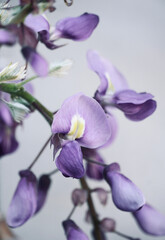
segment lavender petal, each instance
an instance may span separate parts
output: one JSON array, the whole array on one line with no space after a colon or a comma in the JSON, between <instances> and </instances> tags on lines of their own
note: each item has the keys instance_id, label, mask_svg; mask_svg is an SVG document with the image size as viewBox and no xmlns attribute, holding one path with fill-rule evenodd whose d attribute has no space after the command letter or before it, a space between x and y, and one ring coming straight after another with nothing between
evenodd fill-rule
<instances>
[{"instance_id":1,"label":"lavender petal","mask_svg":"<svg viewBox=\"0 0 165 240\"><path fill-rule=\"evenodd\" d=\"M145 204L141 209L137 211L132 213L136 220L139 226L145 233L155 236L165 236L165 216L158 212L158 211L148 204Z\"/></svg>"},{"instance_id":2,"label":"lavender petal","mask_svg":"<svg viewBox=\"0 0 165 240\"><path fill-rule=\"evenodd\" d=\"M59 155L56 160L56 164L57 168L61 171L64 176L69 177L78 178L78 179L83 177L85 173L84 167L83 166L83 162L81 149L77 141L71 141L73 142L69 142L65 145L63 147Z\"/></svg>"},{"instance_id":3,"label":"lavender petal","mask_svg":"<svg viewBox=\"0 0 165 240\"><path fill-rule=\"evenodd\" d=\"M105 178L108 184L110 185L112 193L112 197L113 201L117 208L121 209L120 210L133 212L139 209L145 204L145 200L143 195L139 188L130 180L123 175L116 171L106 171L105 169L104 175L105 173Z\"/></svg>"},{"instance_id":4,"label":"lavender petal","mask_svg":"<svg viewBox=\"0 0 165 240\"><path fill-rule=\"evenodd\" d=\"M89 240L86 234L71 220L67 220L62 223L63 225L64 230L67 238L67 240Z\"/></svg>"},{"instance_id":5,"label":"lavender petal","mask_svg":"<svg viewBox=\"0 0 165 240\"><path fill-rule=\"evenodd\" d=\"M57 22L56 26L56 30L55 34L59 36L59 38L65 38L70 39L76 41L81 41L85 40L90 37L92 33L98 24L99 20L99 18L98 16L94 14L84 13L84 14L78 17L69 17L61 20Z\"/></svg>"},{"instance_id":6,"label":"lavender petal","mask_svg":"<svg viewBox=\"0 0 165 240\"><path fill-rule=\"evenodd\" d=\"M7 217L7 222L9 226L13 228L18 227L22 225L31 217L32 217L36 210L37 204L37 191L36 193L37 181L35 176L31 171L27 170L25 170L20 172L20 176L21 178L18 184L17 188L15 192L8 210Z\"/></svg>"},{"instance_id":7,"label":"lavender petal","mask_svg":"<svg viewBox=\"0 0 165 240\"><path fill-rule=\"evenodd\" d=\"M35 49L34 49L30 47L23 47L22 49L22 53L24 57L31 65L33 69L39 76L43 77L48 75L48 64L45 59L36 52Z\"/></svg>"}]
</instances>

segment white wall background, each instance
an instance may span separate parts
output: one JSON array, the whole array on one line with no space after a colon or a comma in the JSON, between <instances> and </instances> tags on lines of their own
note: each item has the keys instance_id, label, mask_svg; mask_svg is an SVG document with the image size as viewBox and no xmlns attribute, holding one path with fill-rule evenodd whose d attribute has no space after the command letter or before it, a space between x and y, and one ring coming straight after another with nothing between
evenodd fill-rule
<instances>
[{"instance_id":1,"label":"white wall background","mask_svg":"<svg viewBox=\"0 0 165 240\"><path fill-rule=\"evenodd\" d=\"M51 62L70 58L75 62L70 74L63 78L52 78L38 79L34 81L35 92L35 96L53 112L60 107L65 98L80 91L84 92L87 95L92 96L99 83L99 79L93 72L88 69L86 61L86 53L88 49L96 49L105 57L111 60L125 76L130 84L131 88L139 92L144 91L150 92L155 96L158 105L157 110L151 117L142 122L137 123L127 120L121 112L116 111L116 115L118 119L119 127L118 137L112 146L102 152L108 164L114 161L119 162L123 173L135 182L141 189L146 197L147 201L160 211L165 214L165 176L164 143L165 129L164 125L165 121L165 33L164 29L165 25L165 0L90 0L75 0L73 6L69 8L65 6L62 0L58 0L56 4L57 10L49 17L52 24L63 17L72 16L77 16L85 12L94 13L100 15L100 22L98 27L88 41L80 42L62 41L70 44L65 47L54 51L50 51L41 45L38 50ZM1 171L1 199L3 212L6 213L8 207L19 178L18 171L25 168L29 165L44 143L50 134L50 128L43 118L36 112L31 115L17 131L17 138L20 142L20 146L17 152L2 159L0 163ZM70 199L70 193L74 188L79 186L78 181L64 178L61 174L53 175L53 182L46 206L39 214L30 220L23 226L14 231L19 236L21 240L61 240L65 239L61 223L69 213L72 207ZM156 237L147 236L140 231L131 215L120 211L114 207L110 197L107 207L101 207L96 199L96 204L101 217L113 217L117 222L117 230L125 233L131 236L138 237L144 240L156 239ZM48 148L34 167L34 172L38 175L43 172L49 172L55 168L52 158L52 150ZM1 48L0 53L0 64L3 65L22 59L19 53L19 47L14 48ZM77 224L89 234L91 228L88 224L84 223L84 216L87 205L76 211L73 217ZM120 237L110 234L107 238L113 240L120 239ZM99 185L108 189L108 185L102 181ZM89 181L92 186L95 182ZM161 240L165 239L165 237L160 237ZM29 76L33 73L31 69Z\"/></svg>"}]
</instances>

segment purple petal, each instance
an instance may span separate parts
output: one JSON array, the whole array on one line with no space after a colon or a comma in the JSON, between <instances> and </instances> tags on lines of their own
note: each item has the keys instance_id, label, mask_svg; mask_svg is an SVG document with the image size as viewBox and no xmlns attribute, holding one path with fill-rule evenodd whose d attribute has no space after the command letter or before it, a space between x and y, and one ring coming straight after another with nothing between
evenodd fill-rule
<instances>
[{"instance_id":1,"label":"purple petal","mask_svg":"<svg viewBox=\"0 0 165 240\"><path fill-rule=\"evenodd\" d=\"M92 70L100 77L100 81L101 81L100 85L98 88L98 92L103 95L105 94L109 86L109 80L111 81L115 91L119 91L125 89L129 88L128 87L126 80L122 75L110 62L99 55L96 51L90 50L89 50L87 54L87 59L89 67ZM107 78L109 77L109 79Z\"/></svg>"},{"instance_id":2,"label":"purple petal","mask_svg":"<svg viewBox=\"0 0 165 240\"><path fill-rule=\"evenodd\" d=\"M26 18L24 22L25 25L30 28L34 31L38 33L39 32L45 30L49 32L49 28L50 28L49 24L45 17L44 17L41 15L39 15L29 14Z\"/></svg>"},{"instance_id":3,"label":"purple petal","mask_svg":"<svg viewBox=\"0 0 165 240\"><path fill-rule=\"evenodd\" d=\"M26 46L36 49L38 42L38 40L34 31L26 26L24 26L23 30L24 28L23 32L21 26L18 30L18 34L19 40L20 45L24 47L25 46Z\"/></svg>"},{"instance_id":4,"label":"purple petal","mask_svg":"<svg viewBox=\"0 0 165 240\"><path fill-rule=\"evenodd\" d=\"M83 166L83 162L81 149L77 141L73 141L68 143L64 146L63 147L59 155L56 160L56 164L57 168L61 171L64 176L69 177L78 178L78 179L83 177L85 173L84 167Z\"/></svg>"},{"instance_id":5,"label":"purple petal","mask_svg":"<svg viewBox=\"0 0 165 240\"><path fill-rule=\"evenodd\" d=\"M31 171L27 170L20 172L20 176L21 178L19 182L8 210L7 217L7 222L9 226L14 228L23 225L35 212L37 205L37 198L36 187L37 181L35 176Z\"/></svg>"},{"instance_id":6,"label":"purple petal","mask_svg":"<svg viewBox=\"0 0 165 240\"><path fill-rule=\"evenodd\" d=\"M114 99L114 103L116 104L120 104L131 103L137 105L142 104L149 100L151 100L154 96L149 93L136 93L135 91L127 89L128 90L121 91L116 93L113 98Z\"/></svg>"},{"instance_id":7,"label":"purple petal","mask_svg":"<svg viewBox=\"0 0 165 240\"><path fill-rule=\"evenodd\" d=\"M74 191L72 193L72 201L75 206L84 204L87 200L88 196L88 194L87 190L81 189L74 189Z\"/></svg>"},{"instance_id":8,"label":"purple petal","mask_svg":"<svg viewBox=\"0 0 165 240\"><path fill-rule=\"evenodd\" d=\"M67 220L63 222L63 225L67 239L68 240L89 240L86 234L71 220Z\"/></svg>"},{"instance_id":9,"label":"purple petal","mask_svg":"<svg viewBox=\"0 0 165 240\"><path fill-rule=\"evenodd\" d=\"M0 29L0 44L12 45L16 43L17 38L15 34L4 29Z\"/></svg>"},{"instance_id":10,"label":"purple petal","mask_svg":"<svg viewBox=\"0 0 165 240\"><path fill-rule=\"evenodd\" d=\"M12 126L13 124L13 120L9 109L6 104L0 101L0 121L5 122L3 123L9 126Z\"/></svg>"},{"instance_id":11,"label":"purple petal","mask_svg":"<svg viewBox=\"0 0 165 240\"><path fill-rule=\"evenodd\" d=\"M116 171L105 171L104 174L105 174L105 178L108 184L110 185L112 193L112 197L113 201L117 208L124 211L128 211L132 212L137 210L142 207L145 203L145 200L143 195L139 188L131 181L123 175Z\"/></svg>"},{"instance_id":12,"label":"purple petal","mask_svg":"<svg viewBox=\"0 0 165 240\"><path fill-rule=\"evenodd\" d=\"M64 45L56 45L52 42L55 42L50 40L50 35L48 31L44 30L42 31L41 31L37 34L39 34L39 40L44 44L45 44L46 47L52 50L56 49L63 46Z\"/></svg>"},{"instance_id":13,"label":"purple petal","mask_svg":"<svg viewBox=\"0 0 165 240\"><path fill-rule=\"evenodd\" d=\"M94 14L84 13L84 14L78 17L69 17L61 20L57 22L56 26L56 30L55 35L56 33L59 37L60 38L64 38L71 39L75 41L80 41L85 40L90 37L93 31L96 27L99 21L99 17L98 16Z\"/></svg>"},{"instance_id":14,"label":"purple petal","mask_svg":"<svg viewBox=\"0 0 165 240\"><path fill-rule=\"evenodd\" d=\"M151 234L149 235L160 236L165 236L165 216L158 212L158 211L148 204L145 204L141 209L135 212L133 212L133 216L134 216L140 228L146 233Z\"/></svg>"},{"instance_id":15,"label":"purple petal","mask_svg":"<svg viewBox=\"0 0 165 240\"><path fill-rule=\"evenodd\" d=\"M136 121L140 121L146 118L152 114L156 109L156 101L152 100L153 96L151 94L147 93L136 93L135 91L131 90L127 90L123 91L116 93L113 99L113 101L117 108L124 112L125 116L131 120Z\"/></svg>"},{"instance_id":16,"label":"purple petal","mask_svg":"<svg viewBox=\"0 0 165 240\"><path fill-rule=\"evenodd\" d=\"M43 77L48 75L48 64L46 60L36 52L33 48L27 47L23 47L22 49L22 53L24 57L31 65L33 69L39 76Z\"/></svg>"},{"instance_id":17,"label":"purple petal","mask_svg":"<svg viewBox=\"0 0 165 240\"><path fill-rule=\"evenodd\" d=\"M104 170L103 166L98 165L94 163L87 162L86 167L86 175L90 178L96 180L102 180L103 178L103 170ZM100 154L95 150L92 149L82 148L83 155L85 159L89 159L94 160L99 162L104 163L104 161Z\"/></svg>"},{"instance_id":18,"label":"purple petal","mask_svg":"<svg viewBox=\"0 0 165 240\"><path fill-rule=\"evenodd\" d=\"M15 126L10 127L3 124L0 124L0 128L2 129L0 135L0 157L7 155L5 154L10 154L17 150L18 146L18 143L15 137Z\"/></svg>"},{"instance_id":19,"label":"purple petal","mask_svg":"<svg viewBox=\"0 0 165 240\"><path fill-rule=\"evenodd\" d=\"M100 224L103 231L107 232L111 232L115 231L116 223L113 219L109 218L105 218L101 220Z\"/></svg>"},{"instance_id":20,"label":"purple petal","mask_svg":"<svg viewBox=\"0 0 165 240\"><path fill-rule=\"evenodd\" d=\"M81 117L85 122L85 128L82 137L78 139L76 139L80 144L82 146L90 148L96 148L101 146L106 143L109 139L111 134L111 131L107 117L105 113L100 105L97 101L92 98L86 96L81 93L78 94L71 97L66 100L65 101L59 111L55 114L52 126L52 132L55 133L61 133L65 134L69 132L71 128L71 122L73 117L76 116Z\"/></svg>"},{"instance_id":21,"label":"purple petal","mask_svg":"<svg viewBox=\"0 0 165 240\"><path fill-rule=\"evenodd\" d=\"M48 190L49 190L51 184L51 180L49 176L47 175L42 175L39 180L38 185L37 203L37 208L35 214L39 211L41 210L41 209L44 205L48 194Z\"/></svg>"},{"instance_id":22,"label":"purple petal","mask_svg":"<svg viewBox=\"0 0 165 240\"><path fill-rule=\"evenodd\" d=\"M118 125L116 119L111 113L107 113L107 120L108 120L111 131L111 136L107 142L102 146L99 148L103 148L108 146L113 143L116 138L118 131Z\"/></svg>"}]
</instances>

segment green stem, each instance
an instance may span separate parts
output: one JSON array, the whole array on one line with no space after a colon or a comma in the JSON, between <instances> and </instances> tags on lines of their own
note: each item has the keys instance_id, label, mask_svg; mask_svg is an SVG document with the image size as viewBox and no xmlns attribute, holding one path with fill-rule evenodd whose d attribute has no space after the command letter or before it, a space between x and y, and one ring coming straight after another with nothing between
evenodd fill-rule
<instances>
[{"instance_id":1,"label":"green stem","mask_svg":"<svg viewBox=\"0 0 165 240\"><path fill-rule=\"evenodd\" d=\"M94 228L94 232L93 230L95 240L102 240L102 236L100 228L98 216L94 206L92 198L90 193L90 189L85 179L86 178L81 178L80 181L82 188L88 191L89 192L87 202L91 216Z\"/></svg>"},{"instance_id":2,"label":"green stem","mask_svg":"<svg viewBox=\"0 0 165 240\"><path fill-rule=\"evenodd\" d=\"M39 76L36 75L23 81L17 84L18 87L21 87L27 83L39 77Z\"/></svg>"},{"instance_id":3,"label":"green stem","mask_svg":"<svg viewBox=\"0 0 165 240\"><path fill-rule=\"evenodd\" d=\"M19 88L16 84L0 84L0 91L6 92L12 95L13 96L20 97L25 100L32 106L41 113L41 114L48 122L51 126L53 119L53 113L51 112L35 98L29 93L22 88L23 87Z\"/></svg>"},{"instance_id":4,"label":"green stem","mask_svg":"<svg viewBox=\"0 0 165 240\"><path fill-rule=\"evenodd\" d=\"M18 14L18 15L15 16L10 22L10 24L18 24L24 21L25 17L31 12L32 12L32 8L31 4L26 4L28 5L25 5L22 9Z\"/></svg>"}]
</instances>

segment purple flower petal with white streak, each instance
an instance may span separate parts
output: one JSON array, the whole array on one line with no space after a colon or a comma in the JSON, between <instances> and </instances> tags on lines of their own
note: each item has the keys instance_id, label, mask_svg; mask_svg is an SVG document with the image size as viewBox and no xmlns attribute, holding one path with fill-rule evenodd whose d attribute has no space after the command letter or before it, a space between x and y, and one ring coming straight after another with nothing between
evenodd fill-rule
<instances>
[{"instance_id":1,"label":"purple flower petal with white streak","mask_svg":"<svg viewBox=\"0 0 165 240\"><path fill-rule=\"evenodd\" d=\"M48 190L49 190L51 184L51 180L49 176L47 175L42 175L39 180L38 182L38 186L37 190L38 188L37 197L37 208L35 212L35 214L39 212L44 205L48 194Z\"/></svg>"},{"instance_id":2,"label":"purple flower petal with white streak","mask_svg":"<svg viewBox=\"0 0 165 240\"><path fill-rule=\"evenodd\" d=\"M16 35L4 29L0 29L0 45L2 44L11 45L15 44L17 39Z\"/></svg>"},{"instance_id":3,"label":"purple flower petal with white streak","mask_svg":"<svg viewBox=\"0 0 165 240\"><path fill-rule=\"evenodd\" d=\"M63 224L62 222L64 228L67 239L68 240L89 240L86 234L71 220L65 220L67 221L63 221Z\"/></svg>"},{"instance_id":4,"label":"purple flower petal with white streak","mask_svg":"<svg viewBox=\"0 0 165 240\"><path fill-rule=\"evenodd\" d=\"M85 171L83 165L83 161L82 154L80 146L77 141L71 141L73 142L69 142L65 145L63 147L59 155L56 160L56 164L57 168L61 171L64 176L69 177L78 178L78 179L83 177L85 173Z\"/></svg>"},{"instance_id":5,"label":"purple flower petal with white streak","mask_svg":"<svg viewBox=\"0 0 165 240\"><path fill-rule=\"evenodd\" d=\"M139 209L145 204L145 200L143 195L139 188L130 180L126 177L118 172L113 170L106 171L106 167L105 169L104 175L106 182L110 185L112 193L112 197L113 201L117 208L121 209L120 210L133 212Z\"/></svg>"},{"instance_id":6,"label":"purple flower petal with white streak","mask_svg":"<svg viewBox=\"0 0 165 240\"><path fill-rule=\"evenodd\" d=\"M84 13L84 14L78 17L69 17L61 20L57 22L55 34L60 38L65 38L70 39L76 41L81 41L85 40L90 37L93 31L96 27L99 21L99 17L98 16L94 14Z\"/></svg>"},{"instance_id":7,"label":"purple flower petal with white streak","mask_svg":"<svg viewBox=\"0 0 165 240\"><path fill-rule=\"evenodd\" d=\"M146 118L152 114L156 109L156 101L152 100L153 97L154 96L148 93L136 93L135 91L131 90L123 90L125 91L118 92L114 95L113 100L113 102L116 106L118 108L122 111L124 112L125 116L131 120L136 121L140 121Z\"/></svg>"},{"instance_id":8,"label":"purple flower petal with white streak","mask_svg":"<svg viewBox=\"0 0 165 240\"><path fill-rule=\"evenodd\" d=\"M145 204L141 209L137 211L132 213L136 220L140 228L146 233L151 234L149 235L160 236L165 236L165 216L158 212L158 211L148 204Z\"/></svg>"},{"instance_id":9,"label":"purple flower petal with white streak","mask_svg":"<svg viewBox=\"0 0 165 240\"><path fill-rule=\"evenodd\" d=\"M98 92L102 95L104 95L108 89L109 87L109 80L111 81L115 91L118 91L129 88L125 78L124 77L110 62L99 55L96 51L90 50L89 50L87 54L87 59L89 67L92 70L100 77L100 84L98 88Z\"/></svg>"},{"instance_id":10,"label":"purple flower petal with white streak","mask_svg":"<svg viewBox=\"0 0 165 240\"><path fill-rule=\"evenodd\" d=\"M53 121L52 127L52 131L54 134L59 133L63 133L65 137L66 135L70 130L71 129L72 121L74 117L79 119L79 118L84 121L84 130L81 136L77 138L75 138L80 145L85 147L92 148L96 148L101 146L106 143L109 139L111 134L111 130L108 122L107 117L102 108L97 101L92 98L86 96L81 93L78 94L71 97L66 100L65 101L60 109L55 115ZM78 128L76 132L79 130Z\"/></svg>"},{"instance_id":11,"label":"purple flower petal with white streak","mask_svg":"<svg viewBox=\"0 0 165 240\"><path fill-rule=\"evenodd\" d=\"M43 77L48 75L48 64L46 60L35 51L35 49L28 47L23 47L22 49L22 53L24 57L31 65L33 69L39 76Z\"/></svg>"},{"instance_id":12,"label":"purple flower petal with white streak","mask_svg":"<svg viewBox=\"0 0 165 240\"><path fill-rule=\"evenodd\" d=\"M37 181L35 176L32 172L28 170L25 170L20 172L20 176L21 178L19 182L8 210L7 217L7 222L9 226L13 228L18 227L22 225L31 217L32 217L36 210L37 204L37 190L36 192L37 185Z\"/></svg>"},{"instance_id":13,"label":"purple flower petal with white streak","mask_svg":"<svg viewBox=\"0 0 165 240\"><path fill-rule=\"evenodd\" d=\"M49 23L48 22L45 17L41 16L43 15L38 15L30 14L25 18L24 24L28 27L30 28L37 33L44 30L49 31L50 27Z\"/></svg>"},{"instance_id":14,"label":"purple flower petal with white streak","mask_svg":"<svg viewBox=\"0 0 165 240\"><path fill-rule=\"evenodd\" d=\"M103 166L98 165L98 164L87 162L86 167L86 175L90 178L96 180L102 180L103 178L103 170L104 170ZM101 163L104 163L104 161L100 154L94 149L82 148L83 155L85 159L89 159L94 160Z\"/></svg>"}]
</instances>

